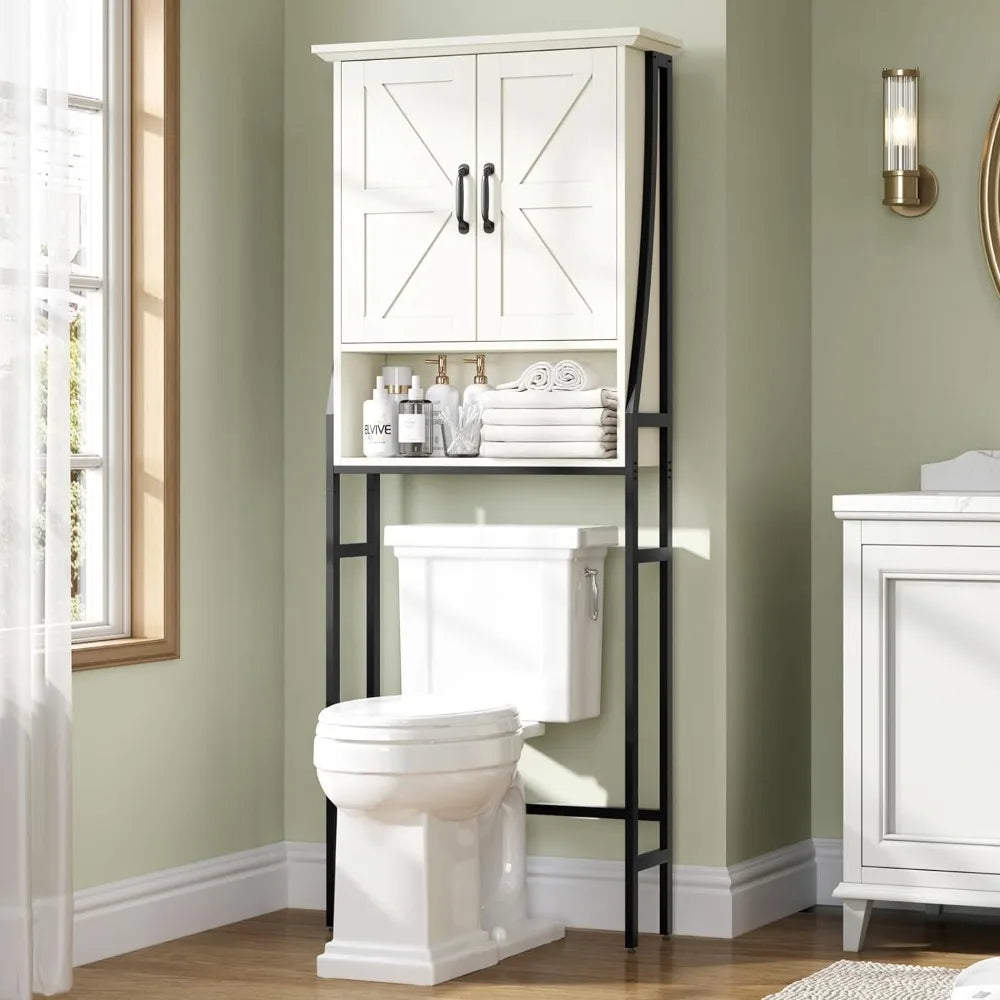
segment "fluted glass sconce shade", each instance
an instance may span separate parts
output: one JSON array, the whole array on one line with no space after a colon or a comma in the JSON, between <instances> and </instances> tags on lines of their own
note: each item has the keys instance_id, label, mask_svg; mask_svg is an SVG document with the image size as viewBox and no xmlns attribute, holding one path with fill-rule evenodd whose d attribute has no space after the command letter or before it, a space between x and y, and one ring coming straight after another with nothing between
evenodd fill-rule
<instances>
[{"instance_id":1,"label":"fluted glass sconce shade","mask_svg":"<svg viewBox=\"0 0 1000 1000\"><path fill-rule=\"evenodd\" d=\"M910 216L924 214L937 199L937 183L933 173L921 165L919 159L919 69L884 69L882 73L883 83L884 150L883 155L884 203L899 214Z\"/></svg>"}]
</instances>

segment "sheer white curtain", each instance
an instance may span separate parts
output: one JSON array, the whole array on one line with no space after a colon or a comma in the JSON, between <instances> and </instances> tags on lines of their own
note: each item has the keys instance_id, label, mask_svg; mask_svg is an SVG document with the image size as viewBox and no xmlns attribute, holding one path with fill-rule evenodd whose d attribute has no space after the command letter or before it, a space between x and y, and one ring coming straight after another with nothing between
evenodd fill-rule
<instances>
[{"instance_id":1,"label":"sheer white curtain","mask_svg":"<svg viewBox=\"0 0 1000 1000\"><path fill-rule=\"evenodd\" d=\"M28 1000L34 990L48 995L69 990L72 975L70 538L69 467L69 281L68 216L70 210L66 83L67 48L66 13L71 0L0 0L0 1000Z\"/></svg>"}]
</instances>

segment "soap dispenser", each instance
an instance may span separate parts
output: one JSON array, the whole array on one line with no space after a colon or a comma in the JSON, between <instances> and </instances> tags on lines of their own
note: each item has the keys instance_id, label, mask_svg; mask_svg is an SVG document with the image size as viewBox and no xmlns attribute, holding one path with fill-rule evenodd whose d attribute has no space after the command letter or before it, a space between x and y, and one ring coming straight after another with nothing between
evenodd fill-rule
<instances>
[{"instance_id":1,"label":"soap dispenser","mask_svg":"<svg viewBox=\"0 0 1000 1000\"><path fill-rule=\"evenodd\" d=\"M476 364L476 372L473 383L466 387L463 394L463 405L467 405L471 402L482 404L481 397L484 393L492 390L494 386L488 385L485 367L485 354L478 354L473 358L464 358L465 364Z\"/></svg>"},{"instance_id":2,"label":"soap dispenser","mask_svg":"<svg viewBox=\"0 0 1000 1000\"><path fill-rule=\"evenodd\" d=\"M400 457L429 457L432 453L433 427L433 405L424 398L419 376L412 376L408 398L400 401L398 405L398 446Z\"/></svg>"},{"instance_id":3,"label":"soap dispenser","mask_svg":"<svg viewBox=\"0 0 1000 1000\"><path fill-rule=\"evenodd\" d=\"M372 399L363 402L363 452L365 456L378 458L393 457L397 454L396 404L390 400L389 395L385 387L383 376L377 376Z\"/></svg>"},{"instance_id":4,"label":"soap dispenser","mask_svg":"<svg viewBox=\"0 0 1000 1000\"><path fill-rule=\"evenodd\" d=\"M458 421L460 396L456 387L450 385L447 370L447 356L439 353L435 358L426 359L426 363L438 365L435 384L426 390L426 397L433 405L433 457L444 457L446 447L450 442L450 427L456 426ZM443 419L446 414L450 424Z\"/></svg>"}]
</instances>

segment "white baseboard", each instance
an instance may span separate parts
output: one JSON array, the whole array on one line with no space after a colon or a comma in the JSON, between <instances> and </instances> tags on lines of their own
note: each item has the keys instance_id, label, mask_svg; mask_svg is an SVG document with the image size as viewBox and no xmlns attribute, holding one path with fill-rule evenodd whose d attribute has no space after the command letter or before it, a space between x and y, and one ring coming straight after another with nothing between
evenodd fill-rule
<instances>
[{"instance_id":1,"label":"white baseboard","mask_svg":"<svg viewBox=\"0 0 1000 1000\"><path fill-rule=\"evenodd\" d=\"M287 907L322 910L325 904L325 845L320 843L284 842L76 892L74 965L84 964ZM840 841L805 841L728 867L674 866L674 934L731 938L819 902L833 902L830 892L840 879ZM624 874L622 861L531 857L528 866L529 905L534 912L572 927L623 930ZM639 874L639 930L658 931L658 874L653 869Z\"/></svg>"},{"instance_id":2,"label":"white baseboard","mask_svg":"<svg viewBox=\"0 0 1000 1000\"><path fill-rule=\"evenodd\" d=\"M833 897L832 892L843 879L843 852L841 839L814 838L813 842L815 851L816 865L816 892L815 901L817 905L828 905L841 906L840 901Z\"/></svg>"},{"instance_id":3,"label":"white baseboard","mask_svg":"<svg viewBox=\"0 0 1000 1000\"><path fill-rule=\"evenodd\" d=\"M82 965L283 908L287 905L287 869L285 845L279 843L78 891L74 895L74 965Z\"/></svg>"},{"instance_id":4,"label":"white baseboard","mask_svg":"<svg viewBox=\"0 0 1000 1000\"><path fill-rule=\"evenodd\" d=\"M684 935L730 938L814 904L815 900L815 866L812 842L806 841L730 867L674 866L674 933ZM528 858L528 891L530 912L575 927L623 931L624 893L624 864L618 861L541 857ZM290 841L286 846L288 857L288 905L293 908L322 909L325 904L325 845ZM639 930L657 932L659 891L657 871L649 870L639 875Z\"/></svg>"}]
</instances>

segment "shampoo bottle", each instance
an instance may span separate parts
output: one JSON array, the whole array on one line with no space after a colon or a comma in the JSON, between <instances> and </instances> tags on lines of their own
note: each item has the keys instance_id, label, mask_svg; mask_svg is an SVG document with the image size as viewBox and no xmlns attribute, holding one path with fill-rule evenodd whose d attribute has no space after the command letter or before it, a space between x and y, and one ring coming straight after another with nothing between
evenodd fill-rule
<instances>
[{"instance_id":1,"label":"shampoo bottle","mask_svg":"<svg viewBox=\"0 0 1000 1000\"><path fill-rule=\"evenodd\" d=\"M460 397L457 388L450 385L447 370L447 355L440 354L432 359L426 359L426 363L438 365L435 384L426 390L426 397L433 405L433 457L445 457L446 447L450 442L450 431L442 415L447 414L452 427L457 426Z\"/></svg>"},{"instance_id":2,"label":"shampoo bottle","mask_svg":"<svg viewBox=\"0 0 1000 1000\"><path fill-rule=\"evenodd\" d=\"M363 452L366 457L393 457L397 455L396 404L390 400L382 376L378 376L372 399L363 402Z\"/></svg>"},{"instance_id":3,"label":"shampoo bottle","mask_svg":"<svg viewBox=\"0 0 1000 1000\"><path fill-rule=\"evenodd\" d=\"M429 457L432 453L433 417L433 405L424 398L419 376L412 376L411 385L407 399L401 400L398 405L398 448L401 457Z\"/></svg>"},{"instance_id":4,"label":"shampoo bottle","mask_svg":"<svg viewBox=\"0 0 1000 1000\"><path fill-rule=\"evenodd\" d=\"M492 390L492 386L488 384L485 366L485 354L478 354L473 358L465 358L465 363L476 365L476 372L473 383L466 387L463 394L463 406L473 402L481 404L481 396L486 392Z\"/></svg>"}]
</instances>

